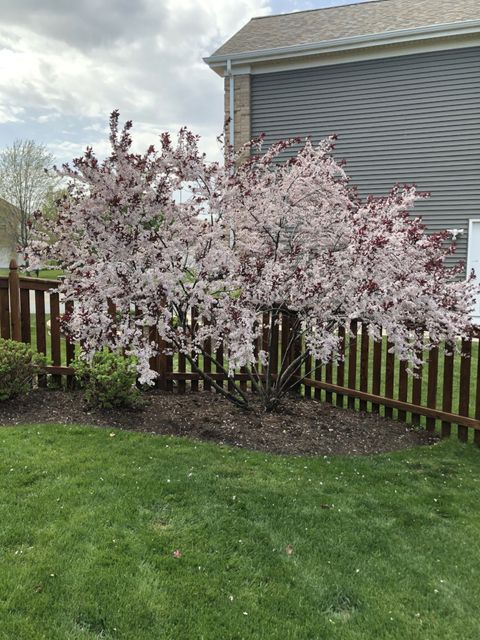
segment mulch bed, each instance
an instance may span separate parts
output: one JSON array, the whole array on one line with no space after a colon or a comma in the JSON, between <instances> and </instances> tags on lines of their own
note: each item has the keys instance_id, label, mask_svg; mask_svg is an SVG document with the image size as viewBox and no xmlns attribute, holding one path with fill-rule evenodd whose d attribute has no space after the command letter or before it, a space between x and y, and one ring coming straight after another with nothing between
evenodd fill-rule
<instances>
[{"instance_id":1,"label":"mulch bed","mask_svg":"<svg viewBox=\"0 0 480 640\"><path fill-rule=\"evenodd\" d=\"M89 410L85 408L81 392L37 389L25 397L0 404L0 425L57 423L62 424L80 424L175 436L187 436L198 440L216 442L244 448L280 454L303 455L363 455L397 450L431 444L437 441L437 437L425 431L373 414L337 408L326 403L298 398L285 399L279 413L264 413L259 406L246 413L214 393L187 393L182 395L154 392L148 393L145 407L139 411L113 410Z\"/></svg>"}]
</instances>

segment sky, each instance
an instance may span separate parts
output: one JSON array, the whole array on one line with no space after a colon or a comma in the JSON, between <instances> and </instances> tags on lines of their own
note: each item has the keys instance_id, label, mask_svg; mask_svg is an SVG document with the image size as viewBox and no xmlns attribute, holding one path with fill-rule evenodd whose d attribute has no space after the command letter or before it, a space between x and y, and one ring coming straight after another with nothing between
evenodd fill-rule
<instances>
[{"instance_id":1,"label":"sky","mask_svg":"<svg viewBox=\"0 0 480 640\"><path fill-rule=\"evenodd\" d=\"M166 131L174 133L184 124L202 137L201 147L212 160L221 156L217 138L223 126L223 81L202 60L253 17L354 3L354 0L83 0L0 0L0 149L10 146L16 139L32 139L45 145L59 165L78 156L90 144L100 158L108 152L108 116L115 107L120 110L122 120L134 120L134 145L139 152L157 142L159 133Z\"/></svg>"}]
</instances>

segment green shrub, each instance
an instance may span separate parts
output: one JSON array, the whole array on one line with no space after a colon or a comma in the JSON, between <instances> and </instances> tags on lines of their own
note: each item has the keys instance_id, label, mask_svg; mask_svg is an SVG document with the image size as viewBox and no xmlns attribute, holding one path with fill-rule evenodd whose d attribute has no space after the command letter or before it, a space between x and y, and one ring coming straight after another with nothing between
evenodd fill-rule
<instances>
[{"instance_id":1,"label":"green shrub","mask_svg":"<svg viewBox=\"0 0 480 640\"><path fill-rule=\"evenodd\" d=\"M106 351L96 352L91 361L76 360L74 366L76 378L85 392L85 399L88 406L106 409L123 407L132 408L139 408L142 403L139 391L136 387L137 372L136 367L136 358L128 357Z\"/></svg>"},{"instance_id":2,"label":"green shrub","mask_svg":"<svg viewBox=\"0 0 480 640\"><path fill-rule=\"evenodd\" d=\"M45 366L45 357L37 353L27 344L20 342L0 338L0 401L4 401L27 392L31 387L36 376L40 373L43 366Z\"/></svg>"}]
</instances>

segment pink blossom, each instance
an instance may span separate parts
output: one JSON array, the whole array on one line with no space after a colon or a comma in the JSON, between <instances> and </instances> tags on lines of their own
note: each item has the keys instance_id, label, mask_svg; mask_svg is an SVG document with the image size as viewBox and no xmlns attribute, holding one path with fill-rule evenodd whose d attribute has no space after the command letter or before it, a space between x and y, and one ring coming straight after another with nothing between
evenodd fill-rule
<instances>
[{"instance_id":1,"label":"pink blossom","mask_svg":"<svg viewBox=\"0 0 480 640\"><path fill-rule=\"evenodd\" d=\"M214 350L223 341L227 374L243 366L269 409L288 391L308 355L324 364L340 357L339 327L349 328L351 319L364 322L373 338L379 340L384 329L397 356L419 366L418 350L467 334L476 288L472 279L461 279L462 266L448 267L444 259L454 251L451 233L427 234L420 220L410 214L416 202L426 197L411 186L395 186L386 197L359 200L343 169L331 155L333 138L314 145L307 139L292 159L285 162L282 154L299 140L282 141L262 154L261 141L251 143L224 164L208 163L198 149L198 137L182 128L175 143L164 133L158 151L152 146L142 155L131 153L130 122L119 132L117 111L110 117L112 154L100 163L91 149L59 172L71 182L56 219L39 218L45 233L30 244L29 261L33 269L53 259L67 272L60 290L64 301L74 302L73 312L64 318L64 329L81 344L85 358L106 346L137 355L140 383L153 384L157 374L150 369L149 360L158 353L155 332L164 342L165 353L183 352L195 368L197 355L203 353L207 338ZM271 374L269 343L282 314L290 315L295 334L306 346L304 354L282 364L277 378ZM211 381L213 388L245 407L249 397L235 384L226 391ZM255 346L260 336L259 318L268 314L267 347L261 350L259 366ZM194 333L188 319L193 306L198 312ZM190 195L180 203L174 194L184 186ZM238 162L250 150L249 160Z\"/></svg>"}]
</instances>

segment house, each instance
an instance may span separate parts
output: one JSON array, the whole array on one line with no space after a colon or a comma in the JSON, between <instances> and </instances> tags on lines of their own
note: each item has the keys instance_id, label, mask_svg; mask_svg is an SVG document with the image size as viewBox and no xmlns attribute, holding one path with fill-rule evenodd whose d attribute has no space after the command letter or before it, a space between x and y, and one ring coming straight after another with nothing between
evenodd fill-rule
<instances>
[{"instance_id":1,"label":"house","mask_svg":"<svg viewBox=\"0 0 480 640\"><path fill-rule=\"evenodd\" d=\"M430 230L463 229L464 233L458 238L458 256L480 272L480 2L476 0L378 0L368 2L253 19L204 61L225 81L225 116L231 118L226 137L237 147L261 133L266 133L266 143L293 136L312 137L315 142L332 133L340 135L335 157L348 160L346 169L362 196L386 194L396 182L417 184L420 190L432 192L431 199L418 204L417 210Z\"/></svg>"},{"instance_id":2,"label":"house","mask_svg":"<svg viewBox=\"0 0 480 640\"><path fill-rule=\"evenodd\" d=\"M1 197L0 199L0 268L4 268L8 267L11 259L15 257L16 259L16 238L14 222L14 215L15 207Z\"/></svg>"}]
</instances>

